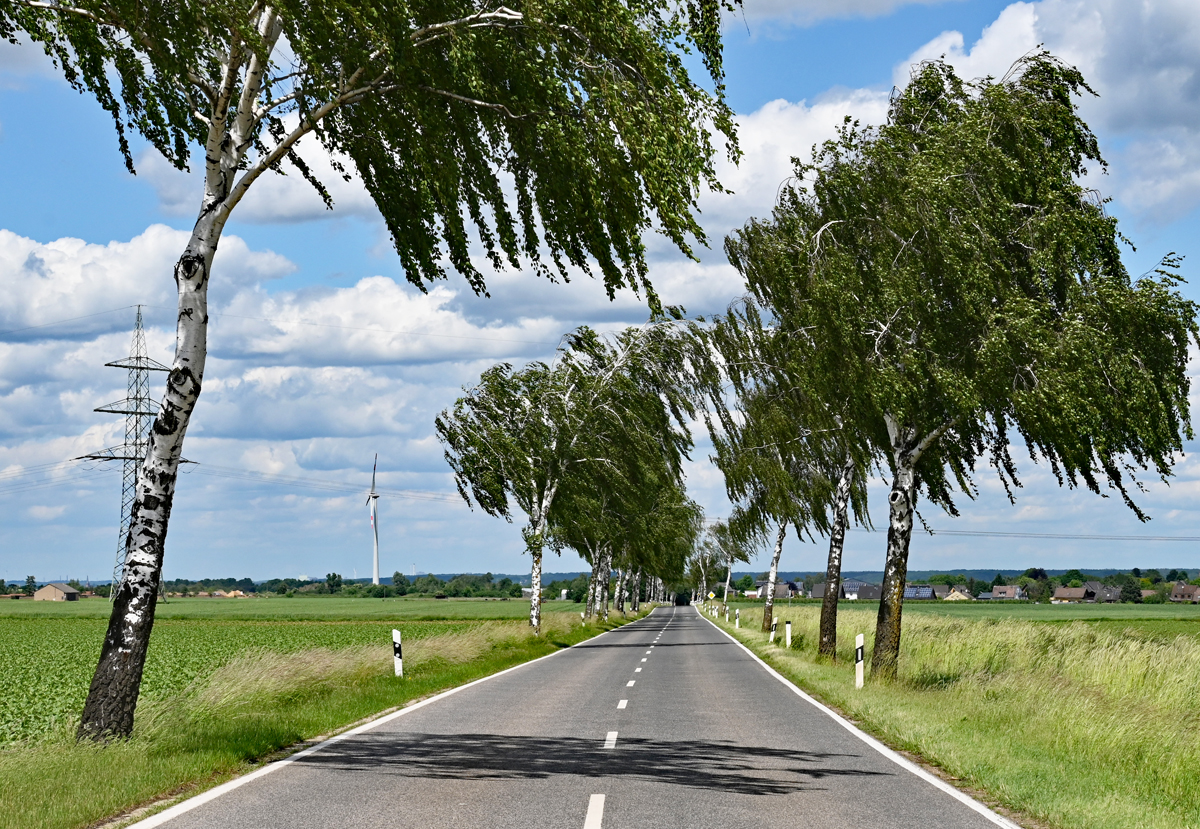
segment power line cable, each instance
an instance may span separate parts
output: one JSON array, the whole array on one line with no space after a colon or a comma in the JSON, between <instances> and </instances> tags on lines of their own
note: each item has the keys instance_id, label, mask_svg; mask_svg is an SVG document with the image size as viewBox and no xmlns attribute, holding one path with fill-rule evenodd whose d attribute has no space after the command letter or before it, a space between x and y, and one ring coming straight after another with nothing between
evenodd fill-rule
<instances>
[{"instance_id":1,"label":"power line cable","mask_svg":"<svg viewBox=\"0 0 1200 829\"><path fill-rule=\"evenodd\" d=\"M0 337L31 330L59 325L67 322L71 322L126 310L135 306L131 305L76 317L57 320L33 326L5 331L0 331Z\"/></svg>"}]
</instances>

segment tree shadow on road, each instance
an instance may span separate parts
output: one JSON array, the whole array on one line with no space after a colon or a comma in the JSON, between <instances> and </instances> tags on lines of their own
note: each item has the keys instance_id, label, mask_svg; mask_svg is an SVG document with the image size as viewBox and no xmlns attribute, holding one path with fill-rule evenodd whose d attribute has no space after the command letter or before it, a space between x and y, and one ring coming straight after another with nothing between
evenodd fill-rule
<instances>
[{"instance_id":1,"label":"tree shadow on road","mask_svg":"<svg viewBox=\"0 0 1200 829\"><path fill-rule=\"evenodd\" d=\"M435 779L479 780L484 779L544 779L558 775L629 778L701 789L719 789L749 795L780 795L823 788L814 783L827 778L891 776L884 773L850 767L859 755L810 752L740 745L721 741L660 741L623 738L614 750L602 750L597 739L547 738L474 734L450 735L441 734L367 733L337 743L295 762L324 768Z\"/></svg>"}]
</instances>

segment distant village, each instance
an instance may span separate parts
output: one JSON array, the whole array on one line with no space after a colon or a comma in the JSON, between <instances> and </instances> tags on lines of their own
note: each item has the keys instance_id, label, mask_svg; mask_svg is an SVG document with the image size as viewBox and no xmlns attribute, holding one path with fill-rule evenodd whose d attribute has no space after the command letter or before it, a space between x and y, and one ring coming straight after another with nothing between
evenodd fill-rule
<instances>
[{"instance_id":1,"label":"distant village","mask_svg":"<svg viewBox=\"0 0 1200 829\"><path fill-rule=\"evenodd\" d=\"M1200 577L1188 581L1190 572L1171 569L1164 577L1160 571L1134 568L1129 572L1095 578L1075 569L1053 578L1040 568L1031 568L1018 578L1006 579L998 574L992 582L945 574L934 576L927 581L905 583L904 601L1025 601L1056 604L1089 603L1200 603ZM824 599L828 584L809 578L802 580L779 579L775 587L775 599ZM841 582L838 589L838 600L857 601L880 601L882 586L849 577ZM730 590L745 598L764 599L769 588L768 578L755 579L747 575L742 577Z\"/></svg>"}]
</instances>

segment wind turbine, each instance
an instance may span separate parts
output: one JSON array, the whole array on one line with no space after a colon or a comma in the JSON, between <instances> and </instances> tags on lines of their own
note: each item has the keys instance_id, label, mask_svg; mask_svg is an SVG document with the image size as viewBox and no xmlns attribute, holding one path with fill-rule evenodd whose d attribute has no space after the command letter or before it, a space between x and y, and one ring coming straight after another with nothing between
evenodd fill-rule
<instances>
[{"instance_id":1,"label":"wind turbine","mask_svg":"<svg viewBox=\"0 0 1200 829\"><path fill-rule=\"evenodd\" d=\"M373 466L371 490L368 496L367 503L370 508L370 516L374 539L373 579L372 584L376 585L380 584L379 577L379 545L377 515L377 503L379 496L375 491L376 473L378 455L376 454Z\"/></svg>"}]
</instances>

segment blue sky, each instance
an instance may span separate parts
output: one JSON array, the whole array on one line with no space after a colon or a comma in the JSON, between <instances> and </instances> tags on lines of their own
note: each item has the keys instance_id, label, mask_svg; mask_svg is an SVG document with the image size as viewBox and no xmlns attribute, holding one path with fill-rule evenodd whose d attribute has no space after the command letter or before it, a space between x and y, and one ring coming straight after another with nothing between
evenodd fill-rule
<instances>
[{"instance_id":1,"label":"blue sky","mask_svg":"<svg viewBox=\"0 0 1200 829\"><path fill-rule=\"evenodd\" d=\"M446 494L442 499L389 496L381 502L382 570L521 572L526 569L518 527L469 511L457 501L432 429L432 418L489 364L547 356L562 333L584 322L604 327L641 321L645 311L635 296L609 303L594 282L551 287L516 272L492 278L492 300L475 299L457 278L422 296L407 285L376 213L358 186L334 182L335 211L327 213L303 183L291 178L260 182L229 225L214 274L212 356L186 455L200 462L182 480L167 544L167 577L370 574L370 531L362 494L232 478L221 470L256 470L324 486L367 486L372 454L379 452L383 487ZM152 356L169 362L173 297L170 270L195 211L195 183L139 145L137 177L124 170L108 118L93 101L70 90L34 50L0 43L0 333L0 383L0 578L105 577L116 548L118 477L101 469L35 469L118 442L119 419L91 412L93 407L123 397L123 373L101 366L127 351L134 303L145 303ZM806 155L847 113L868 122L881 120L892 85L904 83L911 61L945 55L965 76L996 75L1038 42L1080 66L1101 96L1082 105L1111 163L1110 175L1093 180L1139 248L1126 258L1132 272L1143 272L1168 250L1192 255L1184 271L1192 274L1200 213L1200 6L1194 3L1055 0L1012 4L990 0L912 3L896 0L746 0L745 13L727 20L728 92L740 119L744 158L740 167L719 169L734 196L702 198L703 224L714 243L697 265L651 240L653 278L666 299L698 313L720 310L740 293L740 282L719 251L722 236L752 216L767 214L792 155ZM934 528L978 531L1200 537L1200 470L1188 452L1171 487L1152 485L1141 501L1155 520L1140 526L1119 501L1061 489L1029 461L1016 506L982 473L979 500L963 503L960 520L924 510ZM940 536L914 538L913 568L1196 566L1195 543ZM689 473L689 489L713 517L727 514L722 484L700 440ZM848 569L879 569L883 558L882 534L853 533L848 540ZM784 570L820 570L824 549L788 539ZM578 558L547 562L550 570L578 569ZM882 520L883 489L873 488L873 515Z\"/></svg>"}]
</instances>

